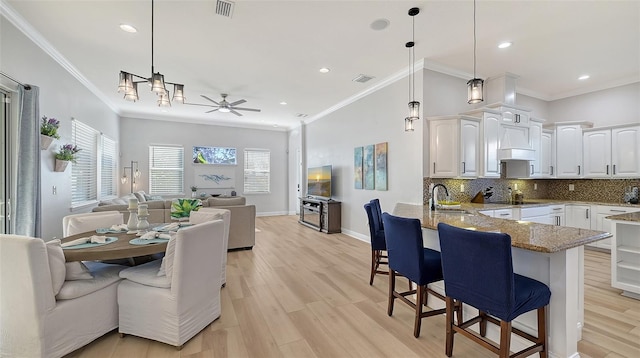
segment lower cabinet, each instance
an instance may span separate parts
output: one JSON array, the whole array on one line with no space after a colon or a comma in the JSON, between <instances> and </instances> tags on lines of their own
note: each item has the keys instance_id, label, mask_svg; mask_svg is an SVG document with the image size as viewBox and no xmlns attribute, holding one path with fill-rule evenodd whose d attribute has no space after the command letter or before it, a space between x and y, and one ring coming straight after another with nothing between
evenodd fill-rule
<instances>
[{"instance_id":1,"label":"lower cabinet","mask_svg":"<svg viewBox=\"0 0 640 358\"><path fill-rule=\"evenodd\" d=\"M629 207L608 206L600 205L594 205L594 214L591 219L591 229L599 231L612 232L611 221L605 218L608 216L617 215L640 211L640 209ZM612 237L595 242L593 246L603 249L609 250L611 249Z\"/></svg>"},{"instance_id":2,"label":"lower cabinet","mask_svg":"<svg viewBox=\"0 0 640 358\"><path fill-rule=\"evenodd\" d=\"M640 299L640 223L628 221L611 221L611 233L615 236L612 242L611 259L612 286L623 290L622 295L638 299Z\"/></svg>"}]
</instances>

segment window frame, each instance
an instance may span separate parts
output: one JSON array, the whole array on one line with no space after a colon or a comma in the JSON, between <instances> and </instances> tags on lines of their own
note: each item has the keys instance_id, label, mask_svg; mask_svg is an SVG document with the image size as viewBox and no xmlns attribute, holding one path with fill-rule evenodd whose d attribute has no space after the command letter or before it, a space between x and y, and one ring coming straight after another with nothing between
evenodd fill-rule
<instances>
[{"instance_id":1,"label":"window frame","mask_svg":"<svg viewBox=\"0 0 640 358\"><path fill-rule=\"evenodd\" d=\"M149 165L148 163L149 174L148 181L149 195L164 195L168 196L177 195L185 195L184 186L185 180L184 176L185 168L184 146L176 144L151 144L148 146L149 150ZM161 188L155 188L154 183L154 177L162 171L167 172L179 172L179 183L176 183L172 186L176 189L180 188L177 192L161 191L163 190L157 191ZM172 148L179 150L179 153L175 153L175 157L179 160L180 167L176 166L174 167L154 167L156 160L153 153L157 150L168 150Z\"/></svg>"},{"instance_id":2,"label":"window frame","mask_svg":"<svg viewBox=\"0 0 640 358\"><path fill-rule=\"evenodd\" d=\"M244 161L243 166L243 194L255 195L264 194L270 194L271 174L271 152L269 149L257 148L245 148L244 150L243 157ZM260 153L266 153L267 157L267 170L261 170L257 168L249 168L250 156L252 154L257 154ZM248 176L255 179L259 177L256 173L266 173L267 181L266 185L266 189L260 190L251 190L251 186L247 187L248 180ZM260 180L257 179L253 181L254 184Z\"/></svg>"}]
</instances>

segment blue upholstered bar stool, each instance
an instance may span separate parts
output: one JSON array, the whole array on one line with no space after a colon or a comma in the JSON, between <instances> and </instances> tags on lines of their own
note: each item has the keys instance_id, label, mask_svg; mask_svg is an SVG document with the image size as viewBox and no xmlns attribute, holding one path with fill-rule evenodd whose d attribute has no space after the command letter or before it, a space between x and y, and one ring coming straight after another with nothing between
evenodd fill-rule
<instances>
[{"instance_id":1,"label":"blue upholstered bar stool","mask_svg":"<svg viewBox=\"0 0 640 358\"><path fill-rule=\"evenodd\" d=\"M423 247L423 240L420 222L418 219L398 217L383 212L382 216L385 229L389 267L389 289L388 316L392 315L395 298L399 299L415 309L414 336L419 337L422 318L445 313L445 309L434 310L423 312L423 305L426 305L428 293L444 300L443 296L429 289L426 285L443 279L441 264L440 253ZM401 275L416 283L416 290L409 289L409 291L401 292L396 291L395 281L396 275ZM411 302L406 296L416 294L416 302Z\"/></svg>"},{"instance_id":2,"label":"blue upholstered bar stool","mask_svg":"<svg viewBox=\"0 0 640 358\"><path fill-rule=\"evenodd\" d=\"M513 273L511 239L509 234L482 232L463 229L440 223L438 228L446 297L446 339L445 352L448 357L452 357L454 333L460 333L502 357L525 357L538 352L542 358L547 358L545 307L549 304L551 293L548 287L541 282ZM538 338L513 327L511 323L514 318L533 310L537 310ZM454 324L453 319L454 300L469 305L479 310L479 315L465 322ZM510 356L510 342L512 332L534 343L533 345ZM485 338L487 321L500 326L500 341L498 346ZM480 323L480 335L467 329L475 323Z\"/></svg>"},{"instance_id":3,"label":"blue upholstered bar stool","mask_svg":"<svg viewBox=\"0 0 640 358\"><path fill-rule=\"evenodd\" d=\"M382 260L388 257L382 252L386 250L385 234L381 216L381 208L378 199L374 199L364 205L365 210L367 214L369 226L372 254L371 259L370 285L372 285L376 274L382 274L387 275L388 271L379 270L379 266L382 264L387 265L389 262Z\"/></svg>"}]
</instances>

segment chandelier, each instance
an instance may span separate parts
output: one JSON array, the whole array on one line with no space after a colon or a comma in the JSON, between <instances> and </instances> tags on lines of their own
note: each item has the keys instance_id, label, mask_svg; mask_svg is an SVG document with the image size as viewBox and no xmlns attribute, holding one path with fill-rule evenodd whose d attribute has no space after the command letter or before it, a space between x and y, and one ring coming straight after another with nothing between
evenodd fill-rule
<instances>
[{"instance_id":1,"label":"chandelier","mask_svg":"<svg viewBox=\"0 0 640 358\"><path fill-rule=\"evenodd\" d=\"M173 85L173 96L172 100L183 104L185 100L184 93L184 84L165 82L164 77L161 73L155 72L154 65L154 0L152 0L151 13L151 77L142 76L121 70L119 76L119 80L118 93L124 93L124 99L135 102L139 99L138 92L138 83L148 83L151 87L151 91L158 95L158 106L165 107L171 107L171 102L169 92L166 88L166 84Z\"/></svg>"}]
</instances>

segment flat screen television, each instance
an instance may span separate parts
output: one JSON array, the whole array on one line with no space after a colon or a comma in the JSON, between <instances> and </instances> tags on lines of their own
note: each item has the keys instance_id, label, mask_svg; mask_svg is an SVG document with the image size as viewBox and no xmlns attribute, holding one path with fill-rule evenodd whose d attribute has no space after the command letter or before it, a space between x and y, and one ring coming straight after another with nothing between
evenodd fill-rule
<instances>
[{"instance_id":1,"label":"flat screen television","mask_svg":"<svg viewBox=\"0 0 640 358\"><path fill-rule=\"evenodd\" d=\"M325 165L327 166L316 167L312 167L308 168L307 175L307 195L310 196L329 199L331 198L331 184L332 165Z\"/></svg>"}]
</instances>

